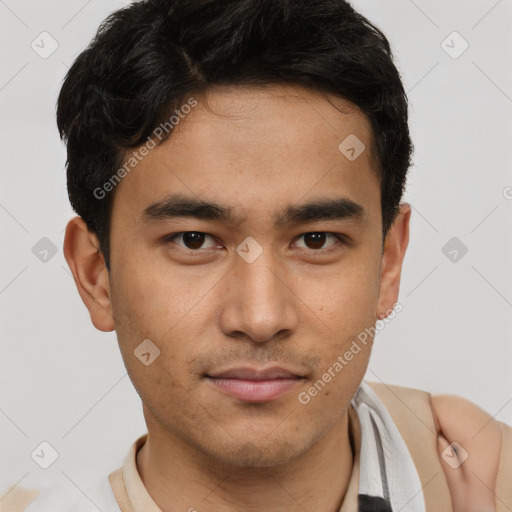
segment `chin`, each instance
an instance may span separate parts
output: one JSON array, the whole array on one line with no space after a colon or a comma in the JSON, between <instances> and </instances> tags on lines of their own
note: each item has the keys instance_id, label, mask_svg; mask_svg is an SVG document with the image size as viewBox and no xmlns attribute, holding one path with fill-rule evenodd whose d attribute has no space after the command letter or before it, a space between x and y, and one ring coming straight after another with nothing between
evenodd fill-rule
<instances>
[{"instance_id":1,"label":"chin","mask_svg":"<svg viewBox=\"0 0 512 512\"><path fill-rule=\"evenodd\" d=\"M242 468L257 468L276 467L287 463L298 457L306 451L309 446L301 446L295 437L293 444L284 439L275 439L267 437L262 440L255 439L252 441L246 439L236 442L232 439L228 446L223 446L221 450L212 450L212 446L205 452L209 457L226 466Z\"/></svg>"}]
</instances>

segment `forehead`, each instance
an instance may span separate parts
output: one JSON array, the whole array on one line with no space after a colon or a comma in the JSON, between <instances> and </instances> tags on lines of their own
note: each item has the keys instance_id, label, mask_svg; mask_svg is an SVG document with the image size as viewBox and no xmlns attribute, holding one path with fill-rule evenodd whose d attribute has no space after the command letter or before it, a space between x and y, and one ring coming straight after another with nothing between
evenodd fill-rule
<instances>
[{"instance_id":1,"label":"forehead","mask_svg":"<svg viewBox=\"0 0 512 512\"><path fill-rule=\"evenodd\" d=\"M198 103L191 113L186 116L186 121L176 126L172 135L183 133L182 142L199 142L213 146L229 144L239 152L244 151L251 155L253 149L260 150L264 143L266 151L271 151L270 156L289 149L288 144L302 143L300 147L294 147L297 154L309 154L313 148L329 148L332 156L332 143L341 142L348 134L357 134L359 138L368 142L371 138L371 127L367 118L355 104L344 98L294 85L272 84L263 86L217 86L209 89L198 98ZM228 141L225 137L226 131L230 132Z\"/></svg>"},{"instance_id":2,"label":"forehead","mask_svg":"<svg viewBox=\"0 0 512 512\"><path fill-rule=\"evenodd\" d=\"M245 86L213 87L201 95L192 96L196 101L195 106L184 109L170 136L165 142L148 152L118 185L115 196L116 202L129 203L132 210L141 213L147 205L173 192L228 203L245 214L257 206L270 208L279 200L291 205L309 196L343 193L351 199L360 203L364 196L379 194L378 178L374 170L371 126L365 115L349 100L296 86L284 85L263 86ZM359 154L353 158L352 146ZM126 153L125 162L130 158L131 151Z\"/></svg>"}]
</instances>

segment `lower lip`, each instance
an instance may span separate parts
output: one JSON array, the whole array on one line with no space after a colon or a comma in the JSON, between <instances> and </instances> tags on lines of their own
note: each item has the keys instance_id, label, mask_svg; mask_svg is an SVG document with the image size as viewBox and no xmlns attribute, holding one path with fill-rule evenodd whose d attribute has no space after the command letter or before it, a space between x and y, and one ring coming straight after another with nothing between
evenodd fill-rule
<instances>
[{"instance_id":1,"label":"lower lip","mask_svg":"<svg viewBox=\"0 0 512 512\"><path fill-rule=\"evenodd\" d=\"M250 380L231 378L216 378L208 377L207 380L217 389L225 394L247 402L263 402L272 400L280 397L287 393L303 381L299 378L260 380Z\"/></svg>"}]
</instances>

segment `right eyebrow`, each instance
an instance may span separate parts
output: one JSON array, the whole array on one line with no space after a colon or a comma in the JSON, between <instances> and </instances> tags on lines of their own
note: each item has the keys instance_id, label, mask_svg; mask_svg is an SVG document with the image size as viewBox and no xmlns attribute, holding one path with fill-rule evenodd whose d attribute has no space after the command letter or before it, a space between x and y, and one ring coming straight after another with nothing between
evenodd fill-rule
<instances>
[{"instance_id":1,"label":"right eyebrow","mask_svg":"<svg viewBox=\"0 0 512 512\"><path fill-rule=\"evenodd\" d=\"M219 221L226 224L238 224L242 223L244 219L235 215L231 207L222 204L210 202L180 194L172 194L161 200L151 204L143 210L141 217L143 221L148 222L159 220L169 219L177 217L194 217L203 220Z\"/></svg>"}]
</instances>

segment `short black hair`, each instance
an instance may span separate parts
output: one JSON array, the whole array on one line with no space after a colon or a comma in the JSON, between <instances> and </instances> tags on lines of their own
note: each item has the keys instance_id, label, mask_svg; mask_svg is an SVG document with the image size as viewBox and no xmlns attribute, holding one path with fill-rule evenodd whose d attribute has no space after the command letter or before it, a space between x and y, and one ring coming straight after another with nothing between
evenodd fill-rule
<instances>
[{"instance_id":1,"label":"short black hair","mask_svg":"<svg viewBox=\"0 0 512 512\"><path fill-rule=\"evenodd\" d=\"M381 207L384 238L397 215L413 150L408 127L408 102L386 35L344 0L146 0L135 2L109 15L102 23L88 47L77 57L65 77L57 102L57 124L61 138L67 145L67 180L69 199L74 210L85 222L89 231L96 234L107 269L110 269L109 232L114 190L106 195L103 187L116 174L128 150L138 147L188 99L194 94L198 95L215 85L252 85L293 84L345 98L357 105L370 121L373 139L371 144L381 188ZM162 142L173 132L167 129Z\"/></svg>"}]
</instances>

